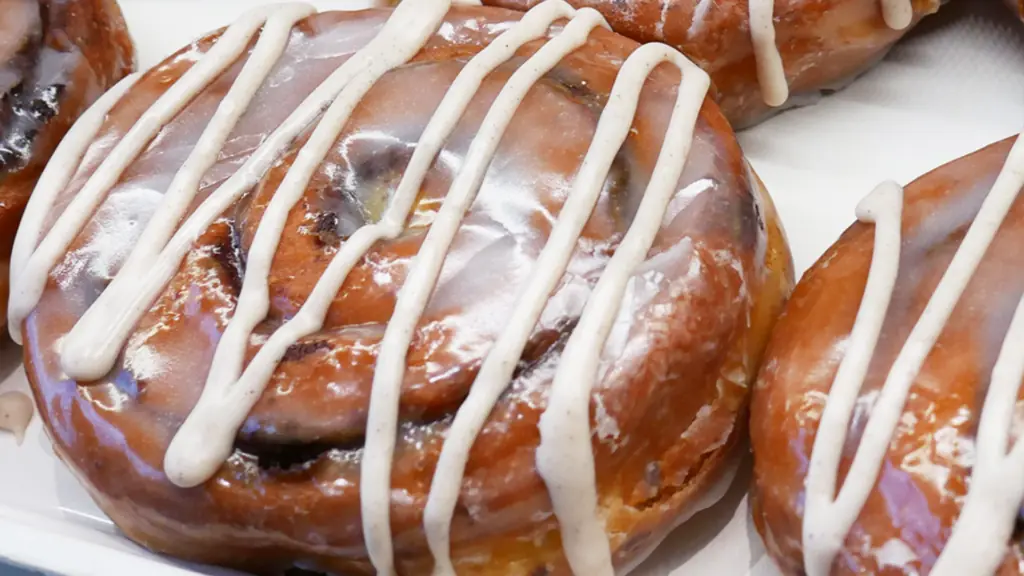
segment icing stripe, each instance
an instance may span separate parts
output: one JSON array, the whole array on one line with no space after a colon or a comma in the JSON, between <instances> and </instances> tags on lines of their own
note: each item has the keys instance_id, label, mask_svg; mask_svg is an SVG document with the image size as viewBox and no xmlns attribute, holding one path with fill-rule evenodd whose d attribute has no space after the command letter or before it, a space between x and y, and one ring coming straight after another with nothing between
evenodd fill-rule
<instances>
[{"instance_id":1,"label":"icing stripe","mask_svg":"<svg viewBox=\"0 0 1024 576\"><path fill-rule=\"evenodd\" d=\"M852 407L847 394L858 395L864 376L834 385L821 424L836 398L847 413L828 417L828 428L821 430L811 455L804 527L804 556L808 576L825 576L872 490L905 405L909 391L1024 184L1024 138L1018 137L998 178L929 301L894 362L877 399L843 486L832 503L827 488L835 486L838 469L837 446L843 446ZM986 574L985 567L998 565L1006 549L1006 538L999 539L1001 534L1012 527L1020 499L1014 505L1000 509L1003 501L1010 500L1024 484L1024 458L1015 447L1009 458L1005 457L1008 427L1004 425L1008 417L998 413L978 434L979 458L981 490L973 481L963 513L967 527L956 530L950 559L940 558L933 575ZM877 321L870 309L887 307L899 268L891 263L892 254L876 251L875 257L884 260L877 273L874 260L868 282L891 287L865 294L862 305L851 334L851 348L873 350L877 342L869 339L873 326L866 328L867 320ZM1021 383L1014 355L1020 352L1017 316L1005 343L989 392L990 398L1007 393L1004 388ZM978 542L995 540L999 545L980 546ZM972 567L966 572L959 569L966 564ZM864 364L871 356L854 361Z\"/></svg>"},{"instance_id":2,"label":"icing stripe","mask_svg":"<svg viewBox=\"0 0 1024 576\"><path fill-rule=\"evenodd\" d=\"M130 332L177 271L181 262L196 240L211 223L256 184L293 140L324 112L347 84L368 64L368 46L346 61L299 105L295 112L278 127L236 173L207 198L180 227L150 266L120 273L93 304L90 310L65 340L62 352L62 364L71 377L82 380L101 376L111 369ZM377 44L375 48L383 51L388 47Z\"/></svg>"},{"instance_id":3,"label":"icing stripe","mask_svg":"<svg viewBox=\"0 0 1024 576\"><path fill-rule=\"evenodd\" d=\"M36 246L39 242L46 217L56 199L69 183L77 170L86 151L97 137L106 119L108 113L142 75L137 73L125 77L93 104L79 119L64 137L48 163L30 197L14 242L10 263L11 279L20 279ZM36 306L33 301L30 308L27 304L15 305L13 296L9 306L9 332L14 342L21 344L21 326L27 311ZM14 292L19 292L16 284Z\"/></svg>"},{"instance_id":4,"label":"icing stripe","mask_svg":"<svg viewBox=\"0 0 1024 576\"><path fill-rule=\"evenodd\" d=\"M148 109L111 152L69 204L32 254L12 290L10 309L12 323L21 323L38 302L46 285L49 272L67 252L69 247L126 169L141 153L163 126L172 119L197 95L214 81L243 54L253 36L265 22L268 12L265 7L251 12L229 27L213 48L190 69ZM90 371L75 374L86 380L96 379L109 371L109 366L100 372Z\"/></svg>"},{"instance_id":5,"label":"icing stripe","mask_svg":"<svg viewBox=\"0 0 1024 576\"><path fill-rule=\"evenodd\" d=\"M845 355L840 364L819 424L806 479L806 494L803 533L805 567L809 575L830 573L832 560L842 545L849 527L855 520L859 510L835 509L833 498L836 493L837 475L849 424L883 326L898 274L901 250L901 232L903 189L893 181L882 184L857 206L858 220L875 224L874 251L865 291Z\"/></svg>"},{"instance_id":6,"label":"icing stripe","mask_svg":"<svg viewBox=\"0 0 1024 576\"><path fill-rule=\"evenodd\" d=\"M782 106L789 100L789 88L783 65L781 54L777 47L775 26L773 20L774 0L750 0L749 6L750 28L751 38L754 50L758 79L764 101L767 105L774 107Z\"/></svg>"},{"instance_id":7,"label":"icing stripe","mask_svg":"<svg viewBox=\"0 0 1024 576\"><path fill-rule=\"evenodd\" d=\"M398 420L399 394L405 371L407 351L416 327L432 293L449 247L459 228L462 219L474 199L500 140L519 105L532 86L564 57L584 44L595 27L607 25L596 10L585 8L580 10L558 35L543 46L516 70L501 91L485 117L460 169L412 264L406 281L400 290L392 319L388 324L381 344L372 385L360 486L364 535L370 555L379 573L393 574L390 526L390 477Z\"/></svg>"},{"instance_id":8,"label":"icing stripe","mask_svg":"<svg viewBox=\"0 0 1024 576\"><path fill-rule=\"evenodd\" d=\"M286 48L295 24L316 12L314 7L304 4L295 4L282 7L267 19L263 30L248 60L222 101L188 157L164 194L157 212L159 216L151 219L119 273L119 277L134 277L145 270L158 256L199 191L202 178L215 163L228 138ZM118 285L109 287L103 302L90 308L66 339L65 344L68 350L68 362L77 365L87 361L96 364L90 376L96 379L107 372L119 353L120 345L135 326L137 318L111 325L109 312L103 304L119 298L121 290L132 287L121 280ZM98 356L88 348L100 329L119 346L108 347L106 356ZM88 359L77 358L73 350L86 350Z\"/></svg>"},{"instance_id":9,"label":"icing stripe","mask_svg":"<svg viewBox=\"0 0 1024 576\"><path fill-rule=\"evenodd\" d=\"M218 344L200 403L219 407L213 414L217 420L224 418L222 409L237 415L241 410L222 403L224 388L232 386L242 373L244 358L251 332L266 316L269 309L268 279L271 265L289 213L303 194L308 183L343 129L356 105L381 76L415 56L439 26L449 7L447 2L436 3L420 0L403 3L381 31L357 56L367 60L367 67L343 89L299 153L264 213L249 251L243 285L234 315ZM197 486L213 475L232 451L234 435L229 428L213 438L205 429L188 435L189 427L185 434L176 436L165 458L165 469L171 481L181 486ZM206 421L205 412L193 412L189 419L194 425Z\"/></svg>"},{"instance_id":10,"label":"icing stripe","mask_svg":"<svg viewBox=\"0 0 1024 576\"><path fill-rule=\"evenodd\" d=\"M959 576L967 574L995 574L1004 560L1013 533L1021 503L1024 499L1024 444L1019 436L1008 455L1008 448L1020 386L1024 375L1024 298L1017 308L995 365L980 421L977 437L977 455L965 504L955 525L950 539L931 572L932 576Z\"/></svg>"},{"instance_id":11,"label":"icing stripe","mask_svg":"<svg viewBox=\"0 0 1024 576\"><path fill-rule=\"evenodd\" d=\"M780 51L776 42L776 32L774 20L774 0L749 0L748 6L749 14L749 25L758 78L764 102L771 107L783 106L789 99L789 88ZM912 0L880 0L884 20L887 26L894 30L904 30L912 23L914 15Z\"/></svg>"},{"instance_id":12,"label":"icing stripe","mask_svg":"<svg viewBox=\"0 0 1024 576\"><path fill-rule=\"evenodd\" d=\"M635 51L625 62L615 85L626 90L640 86L655 67L662 63L671 63L679 69L682 77L677 98L660 153L649 183L633 221L589 298L577 325L567 342L551 387L547 408L540 421L541 442L537 450L537 467L548 488L560 524L565 555L575 573L598 576L613 574L609 544L597 512L598 501L590 426L590 400L593 385L597 378L601 351L620 308L627 283L638 265L644 261L661 226L669 201L675 196L679 180L693 141L697 118L710 84L708 75L678 52L662 44L646 44ZM612 119L631 122L638 105L639 89L615 101ZM612 147L619 149L620 139Z\"/></svg>"}]
</instances>

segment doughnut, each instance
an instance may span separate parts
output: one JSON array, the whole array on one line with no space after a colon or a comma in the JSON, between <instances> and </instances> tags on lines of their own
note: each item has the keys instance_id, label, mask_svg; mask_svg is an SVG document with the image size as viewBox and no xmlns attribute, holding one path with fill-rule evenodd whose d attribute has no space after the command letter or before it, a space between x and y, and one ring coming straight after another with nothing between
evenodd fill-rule
<instances>
[{"instance_id":1,"label":"doughnut","mask_svg":"<svg viewBox=\"0 0 1024 576\"><path fill-rule=\"evenodd\" d=\"M570 0L572 5L593 7L602 13L615 31L640 42L664 42L677 48L711 75L715 98L734 127L741 129L757 123L781 109L813 101L818 95L840 88L881 59L892 45L923 17L938 10L941 0L710 0ZM525 10L540 0L483 0L487 4Z\"/></svg>"},{"instance_id":2,"label":"doughnut","mask_svg":"<svg viewBox=\"0 0 1024 576\"><path fill-rule=\"evenodd\" d=\"M393 9L319 13L304 5L265 6L185 48L143 75L129 77L89 111L62 147L82 162L50 166L50 186L36 191L16 242L9 329L23 347L27 376L57 453L126 536L158 553L267 575L300 570L326 574L610 575L629 571L699 504L743 444L751 386L768 333L792 286L792 267L783 231L764 187L745 161L727 120L709 97L708 75L666 44L640 45L611 31L598 11L548 0L525 13L437 0L406 0Z\"/></svg>"},{"instance_id":3,"label":"doughnut","mask_svg":"<svg viewBox=\"0 0 1024 576\"><path fill-rule=\"evenodd\" d=\"M15 235L28 199L44 167L62 138L82 112L108 88L134 67L134 49L117 3L113 0L5 0L0 8L0 168L0 329L6 324L6 307L10 285L10 258ZM22 392L0 392L0 430L12 432L20 443L33 413L31 402ZM58 158L57 162L74 160Z\"/></svg>"},{"instance_id":4,"label":"doughnut","mask_svg":"<svg viewBox=\"0 0 1024 576\"><path fill-rule=\"evenodd\" d=\"M845 574L1024 575L1024 556L1017 514L1024 496L1024 444L1012 440L1022 421L1017 407L1024 368L1024 300L1024 275L1018 261L1024 226L1024 200L1017 197L1024 183L1024 139L1010 138L938 168L903 189L894 183L883 184L858 205L856 222L801 279L773 333L753 395L751 428L755 465L753 517L770 553L785 574L815 576Z\"/></svg>"}]
</instances>

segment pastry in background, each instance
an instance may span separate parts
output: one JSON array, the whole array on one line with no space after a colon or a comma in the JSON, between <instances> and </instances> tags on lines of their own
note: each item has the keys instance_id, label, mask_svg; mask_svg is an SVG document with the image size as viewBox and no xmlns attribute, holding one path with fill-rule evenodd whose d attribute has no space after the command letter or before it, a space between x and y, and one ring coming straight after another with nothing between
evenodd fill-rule
<instances>
[{"instance_id":1,"label":"pastry in background","mask_svg":"<svg viewBox=\"0 0 1024 576\"><path fill-rule=\"evenodd\" d=\"M1024 574L1024 559L1018 514L1024 495L1024 444L1014 438L1021 428L1020 387L1024 373L1024 274L1020 247L1024 241L1024 140L1009 138L939 168L909 185L905 191L889 182L859 204L859 219L804 276L774 331L754 393L751 430L755 458L754 519L769 551L786 575L886 574L1004 576Z\"/></svg>"},{"instance_id":2,"label":"pastry in background","mask_svg":"<svg viewBox=\"0 0 1024 576\"><path fill-rule=\"evenodd\" d=\"M642 42L665 42L679 49L711 75L714 95L726 116L737 129L748 127L787 107L813 102L819 95L841 88L881 59L893 45L921 18L938 10L939 0L705 0L571 0L572 5L593 7L606 16L614 31ZM485 4L521 9L534 5L539 0L484 0Z\"/></svg>"},{"instance_id":3,"label":"pastry in background","mask_svg":"<svg viewBox=\"0 0 1024 576\"><path fill-rule=\"evenodd\" d=\"M60 140L86 108L116 82L132 71L134 64L134 49L118 5L114 0L2 0L0 21L0 327L5 323L12 244L22 213L39 176Z\"/></svg>"}]
</instances>

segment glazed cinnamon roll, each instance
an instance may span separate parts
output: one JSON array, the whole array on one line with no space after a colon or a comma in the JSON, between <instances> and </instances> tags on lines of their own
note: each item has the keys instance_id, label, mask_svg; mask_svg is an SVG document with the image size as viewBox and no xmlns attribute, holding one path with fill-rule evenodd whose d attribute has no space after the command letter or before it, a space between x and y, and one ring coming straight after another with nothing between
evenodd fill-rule
<instances>
[{"instance_id":1,"label":"glazed cinnamon roll","mask_svg":"<svg viewBox=\"0 0 1024 576\"><path fill-rule=\"evenodd\" d=\"M572 5L593 7L603 14L616 32L642 42L665 42L679 49L711 75L714 95L726 116L736 128L743 128L761 121L779 109L813 101L819 94L840 88L881 59L892 45L923 17L938 10L942 0L830 0L811 2L800 0L571 0ZM485 0L486 4L522 9L536 4L540 0Z\"/></svg>"},{"instance_id":2,"label":"glazed cinnamon roll","mask_svg":"<svg viewBox=\"0 0 1024 576\"><path fill-rule=\"evenodd\" d=\"M640 45L609 31L599 12L549 0L526 12L409 0L392 10L315 13L303 4L260 9L115 88L79 125L88 127L64 144L83 158L79 166L53 166L53 186L36 192L19 237L11 328L25 343L26 370L57 451L127 536L160 553L268 574L299 568L329 574L609 574L628 571L688 514L725 467L745 430L748 390L770 328L790 285L789 255L774 210L708 91L708 76L667 45Z\"/></svg>"},{"instance_id":3,"label":"glazed cinnamon roll","mask_svg":"<svg viewBox=\"0 0 1024 576\"><path fill-rule=\"evenodd\" d=\"M9 260L15 233L27 201L43 168L60 140L83 111L106 90L132 70L134 62L134 51L119 8L114 0L4 0L0 6L0 161L0 326L5 325L7 296L9 288Z\"/></svg>"},{"instance_id":4,"label":"glazed cinnamon roll","mask_svg":"<svg viewBox=\"0 0 1024 576\"><path fill-rule=\"evenodd\" d=\"M944 166L914 182L905 190L886 183L859 205L859 219L802 279L774 332L754 394L751 431L755 457L754 517L770 552L787 575L861 574L1002 575L1024 574L1018 514L1024 495L1024 446L1016 437L1022 423L1019 408L1024 363L1024 285L1019 248L1024 232L1024 200L1017 198L1024 182L1024 140L1010 138Z\"/></svg>"}]
</instances>

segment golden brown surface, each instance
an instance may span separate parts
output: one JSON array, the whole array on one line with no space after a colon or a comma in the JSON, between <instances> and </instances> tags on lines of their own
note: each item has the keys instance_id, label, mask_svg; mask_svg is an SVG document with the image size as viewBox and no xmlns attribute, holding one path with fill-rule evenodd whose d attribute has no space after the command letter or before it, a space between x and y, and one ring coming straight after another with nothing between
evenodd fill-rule
<instances>
[{"instance_id":1,"label":"golden brown surface","mask_svg":"<svg viewBox=\"0 0 1024 576\"><path fill-rule=\"evenodd\" d=\"M370 385L380 337L415 253L490 103L523 58L516 58L488 77L427 176L405 234L375 247L350 276L332 306L325 329L293 346L239 435L235 453L212 480L196 489L178 489L166 479L161 464L169 440L199 396L216 343L235 304L247 251L260 216L294 158L299 141L254 191L207 230L133 335L118 367L99 382L75 383L61 375L55 347L109 280L239 68L240 63L188 106L128 171L55 270L37 311L25 322L27 373L56 449L126 535L153 549L180 557L274 574L294 565L335 574L372 574L364 549L359 514L359 467ZM593 397L597 478L617 565L638 560L670 531L686 506L714 481L743 432L749 390L767 335L792 282L789 254L775 211L743 158L727 121L709 99L703 105L694 146L677 193L643 271L638 272L604 356L606 372ZM398 567L403 575L429 574L431 562L421 528L424 502L445 430L496 335L547 236L588 146L620 63L638 44L601 29L531 90L511 123L445 263L441 279L411 347L401 399L401 424L392 479L392 525ZM562 345L590 291L627 227L652 169L675 98L678 73L659 67L643 92L639 114L565 276L533 336L509 391L502 397L472 450L453 527L453 552L460 575L567 574L548 495L534 465L538 420ZM270 274L271 313L257 332L265 335L296 311L338 247L356 227L378 217L427 121L463 64L520 14L495 8L456 8L415 61L384 76L361 103L291 214ZM324 13L299 25L285 54L204 180L203 197L224 180L324 77L375 33L390 12ZM209 38L148 72L112 112L82 171L87 176L142 112L210 46ZM83 182L79 176L56 204L63 207ZM534 41L519 53L527 56L541 45ZM251 340L250 359L263 340Z\"/></svg>"},{"instance_id":2,"label":"golden brown surface","mask_svg":"<svg viewBox=\"0 0 1024 576\"><path fill-rule=\"evenodd\" d=\"M588 6L599 10L617 32L642 42L661 41L678 48L711 74L716 93L716 99L728 119L738 129L757 123L776 111L765 105L760 90L749 27L749 0L567 0L576 7ZM880 0L774 0L777 41L791 89L790 106L810 102L821 92L838 89L878 61L905 32L892 30L883 21ZM914 0L915 20L938 10L941 0ZM535 5L542 0L484 0L485 4L521 9Z\"/></svg>"},{"instance_id":3,"label":"golden brown surface","mask_svg":"<svg viewBox=\"0 0 1024 576\"><path fill-rule=\"evenodd\" d=\"M60 140L82 112L107 89L134 68L134 49L116 0L7 0L0 24L0 35L10 34L0 39L0 136L0 329L6 322L9 260L15 234L23 211L37 179ZM15 40L16 35L25 33L24 40Z\"/></svg>"},{"instance_id":4,"label":"golden brown surface","mask_svg":"<svg viewBox=\"0 0 1024 576\"><path fill-rule=\"evenodd\" d=\"M1024 286L1024 269L1020 264L1020 247L1024 241L1024 199L1019 197L911 389L906 408L887 452L877 483L833 567L833 574L927 574L943 548L962 505L973 462L973 441L981 406L995 359ZM751 430L755 457L755 520L771 554L788 575L802 574L801 527L803 483L820 416L862 297L873 250L873 226L853 225L802 279L775 330L754 393ZM914 182L906 190L903 226L903 254L899 279L883 332L856 410L840 471L840 482L851 462L875 395L1003 165L1012 141L1004 141L944 166ZM1024 574L1024 554L1016 539L1009 547L1000 575ZM902 542L916 558L904 565L886 565L883 545Z\"/></svg>"}]
</instances>

